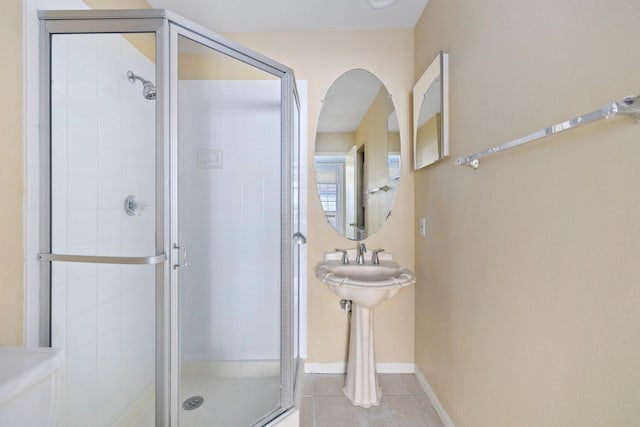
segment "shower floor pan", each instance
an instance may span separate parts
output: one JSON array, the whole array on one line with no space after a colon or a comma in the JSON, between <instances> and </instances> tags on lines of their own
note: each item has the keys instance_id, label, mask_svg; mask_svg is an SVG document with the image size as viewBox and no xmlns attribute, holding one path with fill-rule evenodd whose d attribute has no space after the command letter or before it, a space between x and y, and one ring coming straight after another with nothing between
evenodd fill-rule
<instances>
[{"instance_id":1,"label":"shower floor pan","mask_svg":"<svg viewBox=\"0 0 640 427\"><path fill-rule=\"evenodd\" d=\"M181 427L192 427L201 426L224 427L250 426L259 419L274 410L278 405L280 397L279 361L243 362L212 362L194 361L183 363L180 386L180 405L179 423ZM136 424L137 427L154 426L152 408L148 408ZM193 397L204 399L200 405L193 409L184 409L183 403ZM196 398L190 403L199 403Z\"/></svg>"}]
</instances>

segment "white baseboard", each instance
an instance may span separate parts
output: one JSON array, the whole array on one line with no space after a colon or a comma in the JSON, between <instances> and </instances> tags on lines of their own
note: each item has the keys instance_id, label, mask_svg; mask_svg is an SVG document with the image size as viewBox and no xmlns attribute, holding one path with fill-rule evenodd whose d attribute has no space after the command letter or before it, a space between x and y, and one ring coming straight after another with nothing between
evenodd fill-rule
<instances>
[{"instance_id":1,"label":"white baseboard","mask_svg":"<svg viewBox=\"0 0 640 427\"><path fill-rule=\"evenodd\" d=\"M376 369L378 373L385 373L406 374L410 374L414 373L415 369L415 363L390 362L388 363L376 363Z\"/></svg>"},{"instance_id":2,"label":"white baseboard","mask_svg":"<svg viewBox=\"0 0 640 427\"><path fill-rule=\"evenodd\" d=\"M418 381L424 390L427 396L431 402L440 419L445 427L455 427L453 422L437 397L433 389L424 375L416 366L415 368L415 374Z\"/></svg>"},{"instance_id":3,"label":"white baseboard","mask_svg":"<svg viewBox=\"0 0 640 427\"><path fill-rule=\"evenodd\" d=\"M342 374L346 373L346 362L305 362L305 373L320 374ZM379 373L414 373L415 367L414 363L391 362L376 363L376 371Z\"/></svg>"},{"instance_id":4,"label":"white baseboard","mask_svg":"<svg viewBox=\"0 0 640 427\"><path fill-rule=\"evenodd\" d=\"M342 374L346 373L346 362L310 362L306 361L305 364L305 373L316 374Z\"/></svg>"}]
</instances>

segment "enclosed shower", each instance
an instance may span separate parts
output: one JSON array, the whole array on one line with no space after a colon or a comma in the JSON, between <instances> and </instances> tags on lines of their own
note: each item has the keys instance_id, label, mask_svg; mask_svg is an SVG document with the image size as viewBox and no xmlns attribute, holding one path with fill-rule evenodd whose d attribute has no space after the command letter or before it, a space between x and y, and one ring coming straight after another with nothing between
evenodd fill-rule
<instances>
[{"instance_id":1,"label":"enclosed shower","mask_svg":"<svg viewBox=\"0 0 640 427\"><path fill-rule=\"evenodd\" d=\"M298 206L300 186L300 104L292 70L164 10L93 11L41 11L41 151L42 173L40 183L41 344L64 349L66 360L64 426L131 426L268 425L292 413L298 364L300 245L305 243Z\"/></svg>"}]
</instances>

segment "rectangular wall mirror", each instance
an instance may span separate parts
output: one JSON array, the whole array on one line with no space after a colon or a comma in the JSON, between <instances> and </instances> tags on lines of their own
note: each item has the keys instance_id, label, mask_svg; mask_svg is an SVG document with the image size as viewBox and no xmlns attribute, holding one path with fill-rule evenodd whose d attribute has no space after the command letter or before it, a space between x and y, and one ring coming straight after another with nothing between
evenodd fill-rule
<instances>
[{"instance_id":1,"label":"rectangular wall mirror","mask_svg":"<svg viewBox=\"0 0 640 427\"><path fill-rule=\"evenodd\" d=\"M449 156L448 127L448 54L440 51L437 56L415 85L413 90L414 134L414 166L416 170L432 164Z\"/></svg>"}]
</instances>

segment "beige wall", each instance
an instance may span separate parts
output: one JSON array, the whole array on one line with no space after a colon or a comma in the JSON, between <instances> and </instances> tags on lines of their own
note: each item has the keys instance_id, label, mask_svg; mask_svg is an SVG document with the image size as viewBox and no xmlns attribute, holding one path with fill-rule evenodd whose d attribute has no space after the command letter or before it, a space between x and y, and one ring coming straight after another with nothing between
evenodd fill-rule
<instances>
[{"instance_id":1,"label":"beige wall","mask_svg":"<svg viewBox=\"0 0 640 427\"><path fill-rule=\"evenodd\" d=\"M345 154L355 146L355 132L325 132L316 134L316 151L319 152L331 154L335 154L340 153Z\"/></svg>"},{"instance_id":2,"label":"beige wall","mask_svg":"<svg viewBox=\"0 0 640 427\"><path fill-rule=\"evenodd\" d=\"M348 31L256 34L227 34L227 36L294 69L298 80L308 80L308 164L313 165L314 137L322 100L333 81L349 69L363 68L375 74L385 85L393 97L403 137L402 154L403 167L398 198L388 223L381 231L366 239L369 248L382 247L394 253L399 262L413 269L413 185L410 171L409 134L409 94L413 84L413 30L397 30L393 31ZM324 251L330 251L337 247L356 247L355 243L338 235L325 220L315 188L314 171L310 168L309 178L308 217L309 226L308 235L309 278L308 289L308 360L312 362L346 361L348 317L339 307L339 299L328 291L325 285L314 277L314 268L322 259ZM378 362L412 362L414 354L414 291L411 287L403 290L396 298L379 305L375 313L376 354Z\"/></svg>"},{"instance_id":3,"label":"beige wall","mask_svg":"<svg viewBox=\"0 0 640 427\"><path fill-rule=\"evenodd\" d=\"M83 2L93 9L147 9L152 8L146 0L83 0ZM123 36L153 63L156 63L156 48L155 37L153 34L145 33L130 33Z\"/></svg>"},{"instance_id":4,"label":"beige wall","mask_svg":"<svg viewBox=\"0 0 640 427\"><path fill-rule=\"evenodd\" d=\"M203 46L200 52L183 52L179 53L179 71L179 80L274 80L278 78L263 71ZM179 51L182 49L194 49L195 42L181 43L185 39L179 39Z\"/></svg>"},{"instance_id":5,"label":"beige wall","mask_svg":"<svg viewBox=\"0 0 640 427\"><path fill-rule=\"evenodd\" d=\"M3 64L0 68L0 81L3 82L0 100L0 158L2 162L0 169L0 178L2 206L0 210L0 257L2 264L0 271L0 345L21 345L23 340L23 230L23 96L22 89L23 78L22 55L22 1L18 0L3 1L3 11L0 15L0 50L3 56Z\"/></svg>"},{"instance_id":6,"label":"beige wall","mask_svg":"<svg viewBox=\"0 0 640 427\"><path fill-rule=\"evenodd\" d=\"M430 0L415 30L415 78L423 72L440 48L450 53L451 159L415 173L416 217L426 216L428 238L416 238L416 361L458 427L554 427L637 426L640 419L640 201L640 126L631 119L618 118L593 124L485 159L477 171L452 165L455 157L470 154L597 108L617 98L639 92L640 61L638 57L640 2L633 0L606 2L600 0L568 1L491 0L480 2L461 0Z\"/></svg>"},{"instance_id":7,"label":"beige wall","mask_svg":"<svg viewBox=\"0 0 640 427\"><path fill-rule=\"evenodd\" d=\"M388 134L388 149L390 153L395 153L400 152L401 148L401 140L399 132L393 131L389 131ZM412 165L406 165L409 169Z\"/></svg>"}]
</instances>

